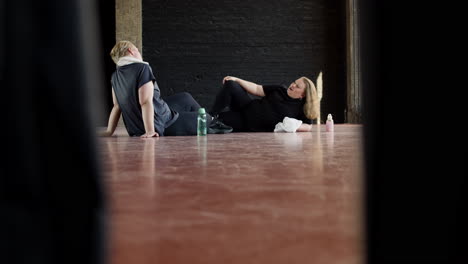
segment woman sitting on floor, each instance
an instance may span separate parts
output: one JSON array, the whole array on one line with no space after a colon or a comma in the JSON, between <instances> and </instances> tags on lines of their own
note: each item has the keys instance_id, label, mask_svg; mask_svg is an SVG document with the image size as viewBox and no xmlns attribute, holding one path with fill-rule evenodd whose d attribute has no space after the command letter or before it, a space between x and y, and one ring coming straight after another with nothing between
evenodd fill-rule
<instances>
[{"instance_id":1,"label":"woman sitting on floor","mask_svg":"<svg viewBox=\"0 0 468 264\"><path fill-rule=\"evenodd\" d=\"M276 85L261 85L230 76L226 76L223 80L223 87L217 96L211 112L212 116L217 116L224 124L233 127L233 132L273 132L276 124L283 121L285 117L293 118L304 121L297 130L299 132L311 131L311 120L317 119L319 111L319 100L314 83L306 77L302 77L294 81L287 87ZM254 99L251 95L259 96L259 99ZM227 106L229 111L223 111Z\"/></svg>"},{"instance_id":2,"label":"woman sitting on floor","mask_svg":"<svg viewBox=\"0 0 468 264\"><path fill-rule=\"evenodd\" d=\"M120 41L113 48L110 54L117 67L111 78L113 101L114 105L109 118L107 130L99 134L102 136L110 136L114 133L121 113L127 131L130 136L140 136L144 138L162 136L174 136L197 135L197 122L198 110L200 106L189 93L180 93L165 98L161 98L160 90L157 84L151 68L148 63L143 61L140 53L137 47L129 41ZM207 114L208 133L228 133L233 130Z\"/></svg>"}]
</instances>

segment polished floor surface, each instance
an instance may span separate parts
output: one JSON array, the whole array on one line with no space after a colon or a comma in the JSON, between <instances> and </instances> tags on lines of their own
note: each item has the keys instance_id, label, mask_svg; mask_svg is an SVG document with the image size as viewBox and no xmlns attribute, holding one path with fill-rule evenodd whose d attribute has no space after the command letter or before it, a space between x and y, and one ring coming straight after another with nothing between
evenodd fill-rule
<instances>
[{"instance_id":1,"label":"polished floor surface","mask_svg":"<svg viewBox=\"0 0 468 264\"><path fill-rule=\"evenodd\" d=\"M364 237L362 223L362 125L335 125L335 132L325 132L325 125L315 127L313 132L297 133L235 133L202 137L166 137L147 139L129 138L121 127L115 137L99 138L98 148L102 162L110 209L109 238L109 263L115 264L166 263L214 264L241 263L273 264L278 263L354 264L364 263Z\"/></svg>"}]
</instances>

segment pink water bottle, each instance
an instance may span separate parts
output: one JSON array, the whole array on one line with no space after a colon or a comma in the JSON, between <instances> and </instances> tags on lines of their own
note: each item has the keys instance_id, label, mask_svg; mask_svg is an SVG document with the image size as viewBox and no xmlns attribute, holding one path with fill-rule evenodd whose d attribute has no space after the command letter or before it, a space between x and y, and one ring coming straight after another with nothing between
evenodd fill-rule
<instances>
[{"instance_id":1,"label":"pink water bottle","mask_svg":"<svg viewBox=\"0 0 468 264\"><path fill-rule=\"evenodd\" d=\"M332 115L330 114L328 114L326 122L326 131L329 132L333 132L334 130L334 122L332 118Z\"/></svg>"}]
</instances>

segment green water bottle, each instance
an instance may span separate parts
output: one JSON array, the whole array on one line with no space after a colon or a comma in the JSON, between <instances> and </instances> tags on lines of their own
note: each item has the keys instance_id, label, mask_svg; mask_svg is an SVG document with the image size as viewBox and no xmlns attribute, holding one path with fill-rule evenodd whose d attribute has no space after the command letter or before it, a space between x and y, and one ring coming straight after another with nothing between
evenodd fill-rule
<instances>
[{"instance_id":1,"label":"green water bottle","mask_svg":"<svg viewBox=\"0 0 468 264\"><path fill-rule=\"evenodd\" d=\"M206 136L207 132L207 124L205 108L201 108L198 110L197 127L197 135L200 136Z\"/></svg>"}]
</instances>

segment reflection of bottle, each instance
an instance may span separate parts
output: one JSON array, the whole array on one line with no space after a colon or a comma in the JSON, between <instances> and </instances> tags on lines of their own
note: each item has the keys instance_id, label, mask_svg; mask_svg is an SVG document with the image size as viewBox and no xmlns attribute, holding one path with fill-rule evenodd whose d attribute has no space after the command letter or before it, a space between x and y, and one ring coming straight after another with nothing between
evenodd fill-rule
<instances>
[{"instance_id":1,"label":"reflection of bottle","mask_svg":"<svg viewBox=\"0 0 468 264\"><path fill-rule=\"evenodd\" d=\"M207 164L207 137L205 136L199 136L201 137L197 137L197 147L199 158L200 161L203 166L206 166Z\"/></svg>"},{"instance_id":2,"label":"reflection of bottle","mask_svg":"<svg viewBox=\"0 0 468 264\"><path fill-rule=\"evenodd\" d=\"M333 132L334 130L334 122L332 118L332 115L330 114L328 114L326 124L326 131L329 132Z\"/></svg>"},{"instance_id":3,"label":"reflection of bottle","mask_svg":"<svg viewBox=\"0 0 468 264\"><path fill-rule=\"evenodd\" d=\"M206 117L206 113L204 108L200 108L198 111L197 126L197 135L200 136L206 136L207 132Z\"/></svg>"}]
</instances>

